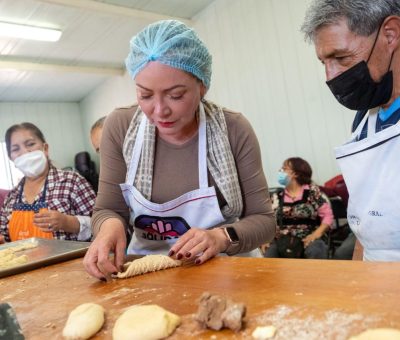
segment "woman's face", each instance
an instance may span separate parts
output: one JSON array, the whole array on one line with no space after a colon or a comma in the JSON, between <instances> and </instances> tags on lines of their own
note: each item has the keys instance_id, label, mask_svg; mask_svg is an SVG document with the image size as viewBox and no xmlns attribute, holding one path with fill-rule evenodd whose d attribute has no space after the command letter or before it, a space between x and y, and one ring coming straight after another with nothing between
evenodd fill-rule
<instances>
[{"instance_id":1,"label":"woman's face","mask_svg":"<svg viewBox=\"0 0 400 340\"><path fill-rule=\"evenodd\" d=\"M156 126L159 134L163 139L173 143L182 143L192 136L197 129L197 123L195 118L195 114L200 102L206 91L206 89L202 83L193 76L186 72L163 64L158 62L149 62L145 68L138 73L135 79L138 102L142 110L150 121Z\"/></svg>"},{"instance_id":2,"label":"woman's face","mask_svg":"<svg viewBox=\"0 0 400 340\"><path fill-rule=\"evenodd\" d=\"M288 176L290 181L291 180L296 180L296 175L294 171L292 169L291 164L285 162L282 166L281 170L282 169Z\"/></svg>"},{"instance_id":3,"label":"woman's face","mask_svg":"<svg viewBox=\"0 0 400 340\"><path fill-rule=\"evenodd\" d=\"M37 150L42 150L48 158L48 144L44 143L29 130L24 129L20 129L13 132L10 139L10 157L13 162L17 157L29 152Z\"/></svg>"}]
</instances>

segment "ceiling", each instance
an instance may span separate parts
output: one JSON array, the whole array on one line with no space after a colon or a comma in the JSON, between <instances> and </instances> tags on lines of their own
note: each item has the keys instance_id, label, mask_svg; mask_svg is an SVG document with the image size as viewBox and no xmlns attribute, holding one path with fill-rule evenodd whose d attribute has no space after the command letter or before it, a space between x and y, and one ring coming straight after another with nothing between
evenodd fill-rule
<instances>
[{"instance_id":1,"label":"ceiling","mask_svg":"<svg viewBox=\"0 0 400 340\"><path fill-rule=\"evenodd\" d=\"M191 25L191 19L215 0L50 0L0 0L0 21L61 29L63 33L59 42L44 42L0 37L0 102L63 102L67 101L78 102L82 99L107 78L124 74L124 60L128 53L130 38L149 23L159 20L175 18Z\"/></svg>"}]
</instances>

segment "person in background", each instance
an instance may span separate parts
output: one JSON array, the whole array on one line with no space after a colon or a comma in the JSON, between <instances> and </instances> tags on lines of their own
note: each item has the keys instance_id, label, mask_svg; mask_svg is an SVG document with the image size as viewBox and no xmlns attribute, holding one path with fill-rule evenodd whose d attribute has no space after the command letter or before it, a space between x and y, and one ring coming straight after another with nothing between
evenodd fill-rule
<instances>
[{"instance_id":1,"label":"person in background","mask_svg":"<svg viewBox=\"0 0 400 340\"><path fill-rule=\"evenodd\" d=\"M339 103L352 110L357 110L352 128L353 132L349 141L341 147L336 148L336 156L349 192L348 221L351 228L363 247L363 259L373 261L400 261L400 212L397 193L400 189L400 158L398 154L400 145L400 0L313 0L306 14L302 28L306 38L314 43L317 56L324 66L328 86Z\"/></svg>"},{"instance_id":2,"label":"person in background","mask_svg":"<svg viewBox=\"0 0 400 340\"><path fill-rule=\"evenodd\" d=\"M278 183L284 186L284 190L273 194L272 199L273 207L276 213L278 224L278 231L275 239L266 250L264 257L302 257L316 259L326 259L328 256L328 247L322 238L330 227L333 221L333 216L329 200L316 184L312 183L312 170L308 162L301 158L297 157L293 157L284 161L283 165L278 174ZM303 244L303 250L301 246L301 241Z\"/></svg>"},{"instance_id":3,"label":"person in background","mask_svg":"<svg viewBox=\"0 0 400 340\"><path fill-rule=\"evenodd\" d=\"M90 137L92 145L98 155L100 152L100 144L102 133L104 122L106 118L106 116L104 116L97 120L92 126L90 132Z\"/></svg>"},{"instance_id":4,"label":"person in background","mask_svg":"<svg viewBox=\"0 0 400 340\"><path fill-rule=\"evenodd\" d=\"M26 122L12 126L6 131L5 138L6 147L9 157L24 176L17 186L11 190L0 211L0 243L15 241L32 237L38 237L50 239L55 238L65 240L78 240L85 241L91 239L90 217L95 201L95 193L87 181L76 172L57 169L49 159L49 147L42 132L34 124Z\"/></svg>"},{"instance_id":5,"label":"person in background","mask_svg":"<svg viewBox=\"0 0 400 340\"><path fill-rule=\"evenodd\" d=\"M126 61L127 69L136 82L138 105L116 110L108 116L104 126L101 144L100 175L99 190L92 222L95 238L84 259L85 268L92 275L104 281L107 274L119 271L123 265L125 253L146 254L167 254L178 259L185 259L201 264L220 253L253 255L259 252L257 248L274 237L276 224L262 167L260 148L255 134L250 124L242 114L224 109L204 98L211 81L211 56L206 47L193 30L179 21L167 20L149 25L131 40L129 56ZM109 258L110 251L115 252L115 257Z\"/></svg>"}]
</instances>

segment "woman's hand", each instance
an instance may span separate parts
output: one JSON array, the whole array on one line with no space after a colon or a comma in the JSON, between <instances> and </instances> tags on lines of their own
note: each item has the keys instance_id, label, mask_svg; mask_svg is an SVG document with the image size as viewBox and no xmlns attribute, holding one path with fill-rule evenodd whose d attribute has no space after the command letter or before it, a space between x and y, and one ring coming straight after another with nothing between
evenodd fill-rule
<instances>
[{"instance_id":1,"label":"woman's hand","mask_svg":"<svg viewBox=\"0 0 400 340\"><path fill-rule=\"evenodd\" d=\"M33 221L35 225L45 232L49 232L58 231L61 229L66 232L77 233L79 232L79 221L75 217L64 214L56 210L46 210L42 209L39 213L35 213ZM71 222L68 218L73 218L77 223L77 231L73 222L70 227Z\"/></svg>"},{"instance_id":2,"label":"woman's hand","mask_svg":"<svg viewBox=\"0 0 400 340\"><path fill-rule=\"evenodd\" d=\"M201 264L228 248L229 244L229 240L222 228L216 228L208 230L204 230L195 228L192 228L179 238L177 242L172 247L169 253L170 257L174 255L178 259L195 260L195 264Z\"/></svg>"},{"instance_id":3,"label":"woman's hand","mask_svg":"<svg viewBox=\"0 0 400 340\"><path fill-rule=\"evenodd\" d=\"M114 218L110 218L103 222L100 231L89 248L84 258L83 263L86 270L89 274L101 280L105 281L107 275L114 274L122 270L125 257L126 241L127 243L124 226L121 221ZM110 259L109 256L110 252L114 252L114 258Z\"/></svg>"},{"instance_id":4,"label":"woman's hand","mask_svg":"<svg viewBox=\"0 0 400 340\"><path fill-rule=\"evenodd\" d=\"M311 243L320 238L325 234L325 232L329 227L328 225L322 224L319 227L310 234L303 239L304 247L307 248Z\"/></svg>"},{"instance_id":5,"label":"woman's hand","mask_svg":"<svg viewBox=\"0 0 400 340\"><path fill-rule=\"evenodd\" d=\"M1 244L5 243L5 239L3 235L0 235L0 244Z\"/></svg>"}]
</instances>

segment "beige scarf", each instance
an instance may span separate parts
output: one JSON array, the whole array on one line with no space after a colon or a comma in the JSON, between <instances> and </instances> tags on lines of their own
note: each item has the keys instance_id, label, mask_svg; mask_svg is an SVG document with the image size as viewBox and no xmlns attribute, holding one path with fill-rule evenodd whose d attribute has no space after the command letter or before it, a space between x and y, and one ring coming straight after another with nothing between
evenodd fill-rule
<instances>
[{"instance_id":1,"label":"beige scarf","mask_svg":"<svg viewBox=\"0 0 400 340\"><path fill-rule=\"evenodd\" d=\"M227 127L224 114L222 108L211 102L203 100L204 109L206 117L207 145L207 166L219 189L227 203L222 209L222 213L225 218L232 217L240 217L243 209L243 204L236 166L229 141ZM153 167L155 147L155 126L151 124L146 124L142 151L134 183L135 187L139 190L146 199L150 200L152 188ZM132 156L134 146L142 115L144 114L139 106L132 119L125 138L123 148L123 155L128 169L129 168Z\"/></svg>"}]
</instances>

